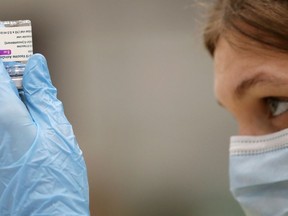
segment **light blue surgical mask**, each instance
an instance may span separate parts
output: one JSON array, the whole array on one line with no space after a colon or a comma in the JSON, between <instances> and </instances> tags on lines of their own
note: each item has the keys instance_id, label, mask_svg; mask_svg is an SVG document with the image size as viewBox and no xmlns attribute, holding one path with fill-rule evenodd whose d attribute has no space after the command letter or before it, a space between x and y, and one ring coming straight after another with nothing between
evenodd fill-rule
<instances>
[{"instance_id":1,"label":"light blue surgical mask","mask_svg":"<svg viewBox=\"0 0 288 216\"><path fill-rule=\"evenodd\" d=\"M285 130L272 134L260 136L235 136L231 137L230 148L230 186L232 194L239 203L247 216L288 216L288 129Z\"/></svg>"}]
</instances>

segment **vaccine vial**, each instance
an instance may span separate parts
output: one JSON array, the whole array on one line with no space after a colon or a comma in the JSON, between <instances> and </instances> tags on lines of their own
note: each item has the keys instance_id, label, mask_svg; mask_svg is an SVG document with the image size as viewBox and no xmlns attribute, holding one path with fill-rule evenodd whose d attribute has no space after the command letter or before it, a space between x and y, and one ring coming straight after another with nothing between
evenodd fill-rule
<instances>
[{"instance_id":1,"label":"vaccine vial","mask_svg":"<svg viewBox=\"0 0 288 216\"><path fill-rule=\"evenodd\" d=\"M15 84L20 91L22 88L22 79L25 68L27 62L29 58L33 53L32 30L31 21L29 20L18 20L14 21L0 21L0 57L2 60L7 71L11 77Z\"/></svg>"}]
</instances>

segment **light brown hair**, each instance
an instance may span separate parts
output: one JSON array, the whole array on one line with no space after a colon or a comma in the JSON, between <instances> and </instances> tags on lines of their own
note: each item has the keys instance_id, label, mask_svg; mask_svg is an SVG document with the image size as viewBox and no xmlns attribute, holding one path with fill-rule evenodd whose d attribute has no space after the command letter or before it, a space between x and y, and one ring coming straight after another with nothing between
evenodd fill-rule
<instances>
[{"instance_id":1,"label":"light brown hair","mask_svg":"<svg viewBox=\"0 0 288 216\"><path fill-rule=\"evenodd\" d=\"M225 37L229 42L229 38L237 36L243 36L251 41L256 42L258 45L278 51L288 53L288 0L216 0L214 5L210 12L208 21L203 35L205 45L209 52L213 56L217 43L220 37Z\"/></svg>"}]
</instances>

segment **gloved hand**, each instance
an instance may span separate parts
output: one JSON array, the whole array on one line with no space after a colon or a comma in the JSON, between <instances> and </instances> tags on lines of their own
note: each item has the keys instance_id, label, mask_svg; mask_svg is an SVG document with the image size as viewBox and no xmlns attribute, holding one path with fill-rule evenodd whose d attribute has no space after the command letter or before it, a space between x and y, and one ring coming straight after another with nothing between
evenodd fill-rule
<instances>
[{"instance_id":1,"label":"gloved hand","mask_svg":"<svg viewBox=\"0 0 288 216\"><path fill-rule=\"evenodd\" d=\"M7 216L80 216L89 215L89 205L87 172L84 160L80 149L73 133L72 127L64 115L62 104L56 97L57 92L51 81L46 61L44 57L39 54L35 54L29 60L26 66L23 78L23 93L24 103L20 98L17 89L5 69L2 62L0 62L0 216Z\"/></svg>"}]
</instances>

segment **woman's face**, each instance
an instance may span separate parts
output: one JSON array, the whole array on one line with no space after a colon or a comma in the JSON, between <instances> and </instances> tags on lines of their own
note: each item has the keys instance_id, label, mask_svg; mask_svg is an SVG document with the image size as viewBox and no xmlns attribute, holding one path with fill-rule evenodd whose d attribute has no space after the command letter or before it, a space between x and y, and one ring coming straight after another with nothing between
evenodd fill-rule
<instances>
[{"instance_id":1,"label":"woman's face","mask_svg":"<svg viewBox=\"0 0 288 216\"><path fill-rule=\"evenodd\" d=\"M215 73L215 94L218 102L232 114L237 120L239 131L239 135L262 135L278 131L283 129L288 128L288 54L278 53L274 51L257 48L247 45L246 49L232 47L224 38L219 40L216 48L214 57Z\"/></svg>"}]
</instances>

